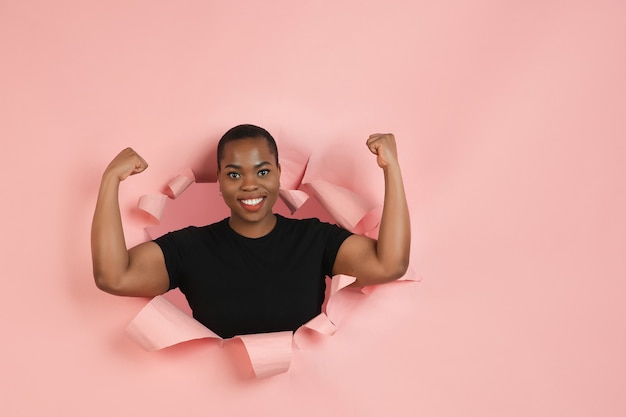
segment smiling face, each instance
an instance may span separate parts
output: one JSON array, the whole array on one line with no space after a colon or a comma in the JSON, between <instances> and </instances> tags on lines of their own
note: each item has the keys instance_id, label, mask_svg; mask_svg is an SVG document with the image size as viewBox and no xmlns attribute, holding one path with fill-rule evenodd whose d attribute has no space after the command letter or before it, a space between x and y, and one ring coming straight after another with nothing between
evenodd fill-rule
<instances>
[{"instance_id":1,"label":"smiling face","mask_svg":"<svg viewBox=\"0 0 626 417\"><path fill-rule=\"evenodd\" d=\"M271 151L264 137L254 137L234 140L224 145L223 156L219 162L218 180L224 201L229 207L231 211L230 225L233 230L246 237L259 237L271 232L276 222L276 218L272 212L272 208L278 197L280 184L280 167L276 162L276 157Z\"/></svg>"}]
</instances>

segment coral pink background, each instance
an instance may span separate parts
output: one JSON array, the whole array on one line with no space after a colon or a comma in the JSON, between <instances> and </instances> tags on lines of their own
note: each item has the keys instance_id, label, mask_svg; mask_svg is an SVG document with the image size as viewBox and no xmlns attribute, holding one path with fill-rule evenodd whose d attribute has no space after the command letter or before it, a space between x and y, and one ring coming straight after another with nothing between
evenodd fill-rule
<instances>
[{"instance_id":1,"label":"coral pink background","mask_svg":"<svg viewBox=\"0 0 626 417\"><path fill-rule=\"evenodd\" d=\"M0 414L7 416L204 416L208 415L313 416L626 416L626 217L626 4L622 1L497 1L493 0L403 1L154 1L5 0L0 3L0 118L2 198L2 344L0 348ZM91 275L89 231L100 176L107 163L122 147L133 146L150 162L150 170L125 182L120 196L129 245L143 241L148 220L134 209L138 195L157 191L186 166L206 167L217 138L229 127L242 121L264 125L282 142L307 147L313 154L308 175L348 185L374 201L382 198L382 176L363 142L369 133L389 130L397 135L412 218L412 267L424 278L421 283L384 286L353 308L334 337L315 339L297 349L290 373L259 381L250 378L237 350L199 341L152 353L143 352L122 331L147 300L114 297L96 290Z\"/></svg>"}]
</instances>

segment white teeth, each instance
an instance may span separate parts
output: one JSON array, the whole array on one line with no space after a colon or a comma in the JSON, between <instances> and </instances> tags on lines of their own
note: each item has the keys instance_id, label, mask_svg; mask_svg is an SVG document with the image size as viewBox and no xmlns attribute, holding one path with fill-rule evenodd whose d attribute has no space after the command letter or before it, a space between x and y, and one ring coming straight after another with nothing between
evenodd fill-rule
<instances>
[{"instance_id":1,"label":"white teeth","mask_svg":"<svg viewBox=\"0 0 626 417\"><path fill-rule=\"evenodd\" d=\"M251 199L241 200L244 204L253 206L258 204L264 199L262 198L254 198L256 199Z\"/></svg>"}]
</instances>

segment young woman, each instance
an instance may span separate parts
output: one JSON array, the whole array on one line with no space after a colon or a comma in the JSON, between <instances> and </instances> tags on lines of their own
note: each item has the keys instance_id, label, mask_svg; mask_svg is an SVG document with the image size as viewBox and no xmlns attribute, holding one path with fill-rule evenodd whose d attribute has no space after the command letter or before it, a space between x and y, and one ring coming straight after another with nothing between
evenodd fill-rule
<instances>
[{"instance_id":1,"label":"young woman","mask_svg":"<svg viewBox=\"0 0 626 417\"><path fill-rule=\"evenodd\" d=\"M289 219L273 213L272 208L279 195L281 170L275 141L265 129L251 125L239 125L226 132L218 144L218 180L223 198L231 211L231 217L205 227L189 227L127 249L124 237L118 200L119 183L129 176L144 171L148 165L134 150L127 148L113 159L103 174L93 220L91 239L94 277L98 287L109 293L119 295L153 297L178 286L185 295L196 319L225 339L239 334L294 330L320 313L324 295L325 277L341 274L357 277L356 284L362 286L387 282L405 275L409 260L410 232L409 217L394 136L390 134L375 134L368 137L367 144L383 171L385 182L384 204L378 240L353 234L337 226L321 222L316 219Z\"/></svg>"}]
</instances>

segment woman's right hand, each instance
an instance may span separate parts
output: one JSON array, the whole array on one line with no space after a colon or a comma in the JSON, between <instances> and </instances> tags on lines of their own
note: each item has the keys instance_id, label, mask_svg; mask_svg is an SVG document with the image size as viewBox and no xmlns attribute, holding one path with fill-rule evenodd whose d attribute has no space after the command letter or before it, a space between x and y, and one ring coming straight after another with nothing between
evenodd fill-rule
<instances>
[{"instance_id":1,"label":"woman's right hand","mask_svg":"<svg viewBox=\"0 0 626 417\"><path fill-rule=\"evenodd\" d=\"M110 162L105 171L104 176L112 176L119 179L119 181L123 181L129 176L143 172L148 166L147 162L136 152L130 147L123 150Z\"/></svg>"}]
</instances>

